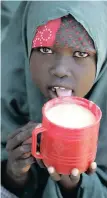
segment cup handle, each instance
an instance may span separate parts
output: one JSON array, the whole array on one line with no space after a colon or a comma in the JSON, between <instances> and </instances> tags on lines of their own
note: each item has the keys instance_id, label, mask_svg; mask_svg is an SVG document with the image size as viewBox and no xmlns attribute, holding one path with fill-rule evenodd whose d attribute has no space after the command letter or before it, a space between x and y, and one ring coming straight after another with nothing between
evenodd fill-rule
<instances>
[{"instance_id":1,"label":"cup handle","mask_svg":"<svg viewBox=\"0 0 107 198\"><path fill-rule=\"evenodd\" d=\"M37 136L38 134L43 132L47 130L43 127L38 127L40 128L35 128L32 133L32 154L35 158L39 159L43 159L43 158L42 154L38 154L36 153L37 143Z\"/></svg>"}]
</instances>

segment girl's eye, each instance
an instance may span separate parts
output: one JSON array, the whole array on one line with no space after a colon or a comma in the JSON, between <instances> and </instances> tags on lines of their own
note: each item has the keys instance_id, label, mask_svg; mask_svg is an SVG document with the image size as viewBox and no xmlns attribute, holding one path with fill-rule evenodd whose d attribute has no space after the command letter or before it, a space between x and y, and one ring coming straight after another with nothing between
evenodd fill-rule
<instances>
[{"instance_id":1,"label":"girl's eye","mask_svg":"<svg viewBox=\"0 0 107 198\"><path fill-rule=\"evenodd\" d=\"M51 49L46 47L42 47L40 49L39 47L39 51L42 53L47 54L52 54L53 53Z\"/></svg>"},{"instance_id":2,"label":"girl's eye","mask_svg":"<svg viewBox=\"0 0 107 198\"><path fill-rule=\"evenodd\" d=\"M86 52L75 52L74 55L74 57L83 58L85 58L89 56L90 55Z\"/></svg>"}]
</instances>

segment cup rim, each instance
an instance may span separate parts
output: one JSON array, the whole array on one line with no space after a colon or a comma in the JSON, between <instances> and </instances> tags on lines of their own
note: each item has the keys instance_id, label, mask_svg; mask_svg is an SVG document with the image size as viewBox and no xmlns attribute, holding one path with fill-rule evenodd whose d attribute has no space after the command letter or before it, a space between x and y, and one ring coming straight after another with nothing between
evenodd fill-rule
<instances>
[{"instance_id":1,"label":"cup rim","mask_svg":"<svg viewBox=\"0 0 107 198\"><path fill-rule=\"evenodd\" d=\"M64 97L60 97L54 98L45 103L43 107L42 108L42 113L46 120L48 121L53 125L63 129L72 130L70 129L77 131L83 130L94 127L96 125L98 124L96 123L99 123L102 117L102 112L99 106L92 101L81 97L73 96L68 96ZM54 101L56 105L57 104L56 102L60 101L64 102L68 99L70 99L70 98L77 101L89 102L90 104L95 105L99 113L99 118L92 124L88 126L79 128L74 128L62 126L58 124L56 124L47 118L46 114L46 110L47 106L51 103L54 103Z\"/></svg>"}]
</instances>

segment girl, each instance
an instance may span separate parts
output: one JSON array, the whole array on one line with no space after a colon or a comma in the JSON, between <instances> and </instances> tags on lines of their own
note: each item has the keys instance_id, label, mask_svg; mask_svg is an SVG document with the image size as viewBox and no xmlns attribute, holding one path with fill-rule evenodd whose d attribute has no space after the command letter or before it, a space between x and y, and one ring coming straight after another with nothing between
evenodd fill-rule
<instances>
[{"instance_id":1,"label":"girl","mask_svg":"<svg viewBox=\"0 0 107 198\"><path fill-rule=\"evenodd\" d=\"M8 30L7 39L3 42L2 51L2 174L2 185L11 192L19 197L38 197L49 198L47 197L58 198L64 197L87 198L94 197L99 198L107 197L107 160L106 151L107 147L106 122L106 111L107 87L106 83L107 73L107 21L106 16L107 6L106 2L62 2L22 2ZM56 173L53 167L49 167L48 171L44 168L40 168L42 162L38 162L40 166L39 167L35 160L31 155L31 134L34 127L41 123L41 108L46 101L55 97L66 96L73 96L84 97L94 101L101 108L103 115L101 123L98 146L96 161L98 166L96 172L92 175L96 167L96 163L92 163L91 167L89 168L88 173L84 173L80 175L78 170L74 169L70 176L61 176ZM8 133L13 133L8 136Z\"/></svg>"}]
</instances>

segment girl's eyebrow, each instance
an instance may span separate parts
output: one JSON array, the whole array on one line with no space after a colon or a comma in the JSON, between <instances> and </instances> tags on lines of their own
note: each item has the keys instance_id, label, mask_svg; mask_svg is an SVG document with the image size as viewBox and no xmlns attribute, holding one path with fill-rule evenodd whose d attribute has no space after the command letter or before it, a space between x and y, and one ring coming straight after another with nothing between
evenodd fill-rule
<instances>
[{"instance_id":1,"label":"girl's eyebrow","mask_svg":"<svg viewBox=\"0 0 107 198\"><path fill-rule=\"evenodd\" d=\"M71 51L75 51L86 52L93 55L96 54L96 50L95 49L91 47L84 49L80 46L79 48L79 45L77 49L75 46L71 47L55 46L50 46L52 47L48 47L55 50L55 49L60 48L58 49L68 48L73 50Z\"/></svg>"},{"instance_id":2,"label":"girl's eyebrow","mask_svg":"<svg viewBox=\"0 0 107 198\"><path fill-rule=\"evenodd\" d=\"M74 46L72 47L68 47L71 48L72 48L74 52L74 49L76 51L87 52L91 54L96 54L96 50L92 47L86 48L84 48L80 46L78 46L78 48Z\"/></svg>"},{"instance_id":3,"label":"girl's eyebrow","mask_svg":"<svg viewBox=\"0 0 107 198\"><path fill-rule=\"evenodd\" d=\"M88 49L84 51L88 53L94 55L97 53L96 50L91 48L92 49Z\"/></svg>"}]
</instances>

